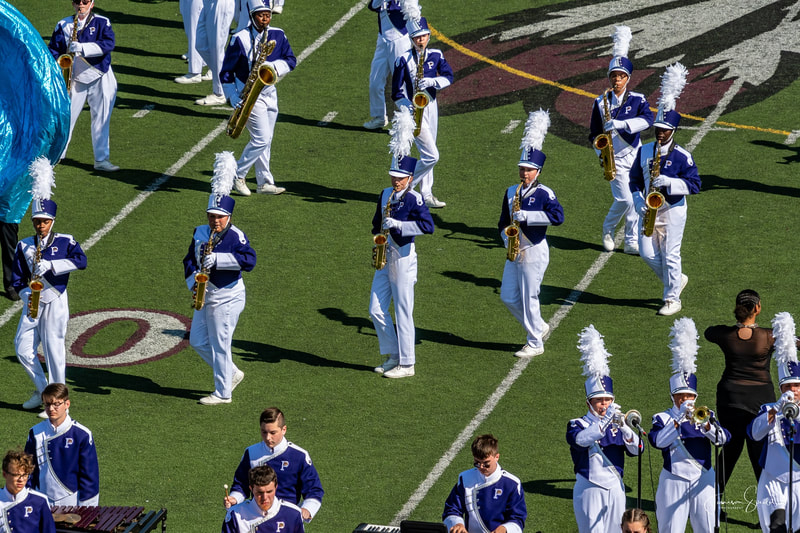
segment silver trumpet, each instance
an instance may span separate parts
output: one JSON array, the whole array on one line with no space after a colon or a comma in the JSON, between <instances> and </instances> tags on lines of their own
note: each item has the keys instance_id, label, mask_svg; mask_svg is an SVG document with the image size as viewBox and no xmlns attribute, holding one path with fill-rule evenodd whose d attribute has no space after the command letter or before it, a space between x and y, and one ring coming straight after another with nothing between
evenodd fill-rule
<instances>
[{"instance_id":1,"label":"silver trumpet","mask_svg":"<svg viewBox=\"0 0 800 533\"><path fill-rule=\"evenodd\" d=\"M632 409L624 413L619 412L614 416L613 421L614 424L620 427L627 426L632 430L636 432L640 430L642 418L640 412L634 409Z\"/></svg>"}]
</instances>

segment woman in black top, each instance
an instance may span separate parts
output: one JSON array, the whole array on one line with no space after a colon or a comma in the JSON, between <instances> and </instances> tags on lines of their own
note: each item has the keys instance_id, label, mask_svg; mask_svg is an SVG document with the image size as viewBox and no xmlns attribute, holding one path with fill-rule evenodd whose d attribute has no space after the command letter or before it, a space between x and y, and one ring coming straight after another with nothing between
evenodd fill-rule
<instances>
[{"instance_id":1,"label":"woman in black top","mask_svg":"<svg viewBox=\"0 0 800 533\"><path fill-rule=\"evenodd\" d=\"M761 310L760 298L757 292L747 289L737 295L734 313L737 323L733 326L719 325L706 328L704 335L707 340L719 345L725 357L725 369L717 387L717 415L722 426L730 431L731 437L724 449L722 474L720 480L720 491L723 491L746 442L750 461L757 481L762 471L758 463L764 441L758 442L747 438L746 428L755 417L761 405L775 401L775 394L770 372L770 361L774 343L772 328L760 328L755 321Z\"/></svg>"}]
</instances>

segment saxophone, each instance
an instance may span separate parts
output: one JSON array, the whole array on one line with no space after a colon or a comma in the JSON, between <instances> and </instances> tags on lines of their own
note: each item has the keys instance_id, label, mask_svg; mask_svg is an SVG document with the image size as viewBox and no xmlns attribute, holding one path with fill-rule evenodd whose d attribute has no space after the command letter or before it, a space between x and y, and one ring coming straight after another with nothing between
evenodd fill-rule
<instances>
[{"instance_id":1,"label":"saxophone","mask_svg":"<svg viewBox=\"0 0 800 533\"><path fill-rule=\"evenodd\" d=\"M518 186L515 192L515 196L512 205L511 214L512 222L504 228L504 232L507 237L508 244L507 253L507 260L514 261L521 256L519 239L520 225L518 221L513 219L513 214L517 212L521 209L520 200L520 191L522 187L522 181Z\"/></svg>"},{"instance_id":2,"label":"saxophone","mask_svg":"<svg viewBox=\"0 0 800 533\"><path fill-rule=\"evenodd\" d=\"M262 89L266 86L271 86L276 83L278 76L274 68L266 62L268 56L275 50L276 40L267 41L268 29L264 28L262 36L258 43L258 51L253 61L251 70L244 86L240 94L240 101L229 119L226 131L227 135L234 139L238 138L245 126L251 113L253 107Z\"/></svg>"},{"instance_id":3,"label":"saxophone","mask_svg":"<svg viewBox=\"0 0 800 533\"><path fill-rule=\"evenodd\" d=\"M57 63L61 70L66 86L67 92L69 93L71 89L73 64L74 64L74 53L66 52L68 53L61 54L57 59ZM70 40L67 44L67 50L72 42L76 42L78 39L78 16L76 12L73 18L73 26Z\"/></svg>"},{"instance_id":4,"label":"saxophone","mask_svg":"<svg viewBox=\"0 0 800 533\"><path fill-rule=\"evenodd\" d=\"M650 174L650 179L648 189L648 193L645 200L647 211L644 216L643 225L643 234L648 237L652 235L654 230L656 217L658 210L665 202L665 197L659 190L653 187L653 180L660 175L660 152L661 144L656 140L654 147L655 154L652 163Z\"/></svg>"},{"instance_id":5,"label":"saxophone","mask_svg":"<svg viewBox=\"0 0 800 533\"><path fill-rule=\"evenodd\" d=\"M373 244L374 244L372 256L373 267L377 270L382 270L385 266L387 262L386 253L390 231L387 229L383 229L382 232L373 236ZM396 191L393 190L390 195L383 212L382 221L391 216L391 204Z\"/></svg>"},{"instance_id":6,"label":"saxophone","mask_svg":"<svg viewBox=\"0 0 800 533\"><path fill-rule=\"evenodd\" d=\"M595 149L599 150L602 164L604 171L604 178L608 181L613 181L616 176L616 170L615 157L613 145L613 140L611 134L605 132L596 136L593 143ZM610 111L609 93L612 89L608 89L603 95L604 109L604 120L607 122L612 119Z\"/></svg>"},{"instance_id":7,"label":"saxophone","mask_svg":"<svg viewBox=\"0 0 800 533\"><path fill-rule=\"evenodd\" d=\"M29 318L34 319L38 318L40 297L44 285L39 275L34 274L42 258L44 237L39 236L33 262L33 274L28 286L31 290L28 306L28 310L27 314Z\"/></svg>"},{"instance_id":8,"label":"saxophone","mask_svg":"<svg viewBox=\"0 0 800 533\"><path fill-rule=\"evenodd\" d=\"M430 102L430 95L426 91L419 88L419 84L424 77L424 65L426 58L426 51L424 48L419 54L415 79L415 92L412 99L414 110L414 119L415 123L414 136L418 136L421 131L421 122L423 113L425 108Z\"/></svg>"},{"instance_id":9,"label":"saxophone","mask_svg":"<svg viewBox=\"0 0 800 533\"><path fill-rule=\"evenodd\" d=\"M195 285L193 289L193 300L192 307L196 310L200 311L203 307L205 302L205 296L209 279L209 270L203 264L206 257L213 252L214 244L214 238L217 232L211 231L208 242L207 242L200 259L201 267L199 272L195 274Z\"/></svg>"}]
</instances>

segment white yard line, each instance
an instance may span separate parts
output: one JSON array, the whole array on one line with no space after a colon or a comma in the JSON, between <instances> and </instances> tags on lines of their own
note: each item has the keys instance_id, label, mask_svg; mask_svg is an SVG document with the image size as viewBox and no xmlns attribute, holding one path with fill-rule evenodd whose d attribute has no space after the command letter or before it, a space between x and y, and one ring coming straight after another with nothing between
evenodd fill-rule
<instances>
[{"instance_id":1,"label":"white yard line","mask_svg":"<svg viewBox=\"0 0 800 533\"><path fill-rule=\"evenodd\" d=\"M332 111L328 113L317 123L317 126L327 126L338 114L338 112L334 111Z\"/></svg>"},{"instance_id":2,"label":"white yard line","mask_svg":"<svg viewBox=\"0 0 800 533\"><path fill-rule=\"evenodd\" d=\"M195 156L225 130L227 123L226 119L188 151L162 175L151 183L146 189L121 209L121 211L110 220L87 240L82 243L82 250L87 251L129 215L154 192L158 190L172 177L176 174ZM298 65L338 32L344 25L367 4L360 0L352 8L310 46L301 52L297 58ZM0 327L6 325L22 308L21 302L16 301L0 316Z\"/></svg>"},{"instance_id":3,"label":"white yard line","mask_svg":"<svg viewBox=\"0 0 800 533\"><path fill-rule=\"evenodd\" d=\"M513 132L522 121L517 119L513 119L509 121L509 122L501 132L501 134L509 134Z\"/></svg>"},{"instance_id":4,"label":"white yard line","mask_svg":"<svg viewBox=\"0 0 800 533\"><path fill-rule=\"evenodd\" d=\"M132 118L141 118L147 115L150 111L154 109L155 105L153 104L148 104L144 106L142 110L140 110L133 114Z\"/></svg>"}]
</instances>

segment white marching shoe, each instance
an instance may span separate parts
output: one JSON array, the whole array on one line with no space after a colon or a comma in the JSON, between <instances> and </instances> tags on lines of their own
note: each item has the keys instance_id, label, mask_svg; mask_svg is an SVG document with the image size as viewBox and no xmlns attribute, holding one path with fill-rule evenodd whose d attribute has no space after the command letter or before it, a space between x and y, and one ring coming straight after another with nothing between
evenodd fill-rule
<instances>
[{"instance_id":1,"label":"white marching shoe","mask_svg":"<svg viewBox=\"0 0 800 533\"><path fill-rule=\"evenodd\" d=\"M232 402L232 398L222 398L213 394L210 395L199 400L199 403L203 405L209 405L228 404Z\"/></svg>"},{"instance_id":2,"label":"white marching shoe","mask_svg":"<svg viewBox=\"0 0 800 533\"><path fill-rule=\"evenodd\" d=\"M380 129L386 126L388 123L387 116L381 117L373 117L368 121L363 124L363 128L371 130Z\"/></svg>"},{"instance_id":3,"label":"white marching shoe","mask_svg":"<svg viewBox=\"0 0 800 533\"><path fill-rule=\"evenodd\" d=\"M203 98L195 100L195 104L199 105L210 106L224 105L228 102L225 97L220 95L211 94Z\"/></svg>"},{"instance_id":4,"label":"white marching shoe","mask_svg":"<svg viewBox=\"0 0 800 533\"><path fill-rule=\"evenodd\" d=\"M21 406L25 409L35 409L41 406L42 402L41 393L37 391L34 391L29 400L25 401Z\"/></svg>"},{"instance_id":5,"label":"white marching shoe","mask_svg":"<svg viewBox=\"0 0 800 533\"><path fill-rule=\"evenodd\" d=\"M535 347L527 344L514 354L516 358L517 357L524 358L533 357L544 353L544 346Z\"/></svg>"},{"instance_id":6,"label":"white marching shoe","mask_svg":"<svg viewBox=\"0 0 800 533\"><path fill-rule=\"evenodd\" d=\"M614 238L613 238L612 234L608 233L603 235L603 246L605 250L605 251L610 252L614 250L615 246Z\"/></svg>"},{"instance_id":7,"label":"white marching shoe","mask_svg":"<svg viewBox=\"0 0 800 533\"><path fill-rule=\"evenodd\" d=\"M689 279L687 275L683 274L681 274L681 283L679 291L679 295L681 294L688 283Z\"/></svg>"},{"instance_id":8,"label":"white marching shoe","mask_svg":"<svg viewBox=\"0 0 800 533\"><path fill-rule=\"evenodd\" d=\"M245 375L243 371L239 370L237 370L232 377L232 382L231 389L232 391L241 383L244 378Z\"/></svg>"},{"instance_id":9,"label":"white marching shoe","mask_svg":"<svg viewBox=\"0 0 800 533\"><path fill-rule=\"evenodd\" d=\"M234 189L240 194L244 196L250 196L251 192L247 186L245 179L241 178L236 178L234 181Z\"/></svg>"},{"instance_id":10,"label":"white marching shoe","mask_svg":"<svg viewBox=\"0 0 800 533\"><path fill-rule=\"evenodd\" d=\"M203 80L201 74L193 74L189 73L182 76L175 78L174 81L179 84L192 84L201 83Z\"/></svg>"},{"instance_id":11,"label":"white marching shoe","mask_svg":"<svg viewBox=\"0 0 800 533\"><path fill-rule=\"evenodd\" d=\"M401 378L410 377L415 375L414 365L398 365L392 369L387 371L383 373L383 377L388 378Z\"/></svg>"},{"instance_id":12,"label":"white marching shoe","mask_svg":"<svg viewBox=\"0 0 800 533\"><path fill-rule=\"evenodd\" d=\"M657 314L664 316L668 316L673 315L681 311L682 306L680 301L670 300L666 300L665 305L660 308Z\"/></svg>"},{"instance_id":13,"label":"white marching shoe","mask_svg":"<svg viewBox=\"0 0 800 533\"><path fill-rule=\"evenodd\" d=\"M280 195L287 190L283 187L279 187L268 183L258 186L257 191L260 194Z\"/></svg>"},{"instance_id":14,"label":"white marching shoe","mask_svg":"<svg viewBox=\"0 0 800 533\"><path fill-rule=\"evenodd\" d=\"M120 170L120 167L111 163L108 159L103 161L95 161L94 165L94 169L99 171L108 172L114 172Z\"/></svg>"},{"instance_id":15,"label":"white marching shoe","mask_svg":"<svg viewBox=\"0 0 800 533\"><path fill-rule=\"evenodd\" d=\"M441 201L437 198L432 195L425 198L425 202L428 208L442 208L447 205L445 202Z\"/></svg>"},{"instance_id":16,"label":"white marching shoe","mask_svg":"<svg viewBox=\"0 0 800 533\"><path fill-rule=\"evenodd\" d=\"M639 249L638 244L628 244L626 243L623 250L625 254L634 255L639 255Z\"/></svg>"},{"instance_id":17,"label":"white marching shoe","mask_svg":"<svg viewBox=\"0 0 800 533\"><path fill-rule=\"evenodd\" d=\"M398 366L399 362L399 358L393 358L390 356L379 366L374 368L374 372L382 374L393 369Z\"/></svg>"}]
</instances>

